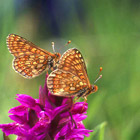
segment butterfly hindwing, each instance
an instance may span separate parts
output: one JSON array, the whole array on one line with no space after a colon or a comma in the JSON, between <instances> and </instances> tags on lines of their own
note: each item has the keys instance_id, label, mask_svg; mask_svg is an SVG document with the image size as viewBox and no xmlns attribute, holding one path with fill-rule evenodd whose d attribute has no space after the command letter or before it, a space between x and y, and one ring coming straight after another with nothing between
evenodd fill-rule
<instances>
[{"instance_id":1,"label":"butterfly hindwing","mask_svg":"<svg viewBox=\"0 0 140 140\"><path fill-rule=\"evenodd\" d=\"M80 78L69 72L58 69L56 70L55 70L49 75L47 84L50 91L53 95L62 96L67 96L67 97L75 95L80 94L79 91L85 88L86 88L87 84L83 82Z\"/></svg>"},{"instance_id":2,"label":"butterfly hindwing","mask_svg":"<svg viewBox=\"0 0 140 140\"><path fill-rule=\"evenodd\" d=\"M13 66L16 72L17 72L23 76L27 78L32 78L40 74L46 69L47 69L47 65L48 67L46 59L45 60L44 56L40 56L36 57L36 56L32 54L33 55L27 55L15 58L13 61Z\"/></svg>"}]
</instances>

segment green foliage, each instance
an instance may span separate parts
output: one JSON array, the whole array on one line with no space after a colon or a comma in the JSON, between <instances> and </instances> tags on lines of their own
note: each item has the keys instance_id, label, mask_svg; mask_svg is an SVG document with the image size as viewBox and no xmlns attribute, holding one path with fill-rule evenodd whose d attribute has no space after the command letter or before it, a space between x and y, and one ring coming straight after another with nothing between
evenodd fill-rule
<instances>
[{"instance_id":1,"label":"green foliage","mask_svg":"<svg viewBox=\"0 0 140 140\"><path fill-rule=\"evenodd\" d=\"M91 137L86 137L85 140L89 140L97 138L95 139L100 140L104 140L104 135L105 127L107 124L107 122L104 122L98 125L94 128L94 132L89 136Z\"/></svg>"}]
</instances>

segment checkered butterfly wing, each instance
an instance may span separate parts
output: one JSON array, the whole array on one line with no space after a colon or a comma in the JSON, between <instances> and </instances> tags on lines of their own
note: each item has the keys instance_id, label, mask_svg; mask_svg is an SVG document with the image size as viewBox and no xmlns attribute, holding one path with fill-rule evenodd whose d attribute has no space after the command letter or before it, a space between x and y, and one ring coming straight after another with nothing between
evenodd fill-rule
<instances>
[{"instance_id":1,"label":"checkered butterfly wing","mask_svg":"<svg viewBox=\"0 0 140 140\"><path fill-rule=\"evenodd\" d=\"M52 94L59 96L68 96L66 97L73 96L77 96L81 94L86 91L89 86L90 88L90 83L87 74L87 72L84 60L80 51L74 48L72 49L70 49L64 53L59 62L58 68L49 75L48 80L48 84L47 82L48 87Z\"/></svg>"},{"instance_id":2,"label":"checkered butterfly wing","mask_svg":"<svg viewBox=\"0 0 140 140\"><path fill-rule=\"evenodd\" d=\"M49 67L49 66L48 62L52 61L55 56L55 55L34 45L34 44L19 36L14 34L10 34L7 38L7 45L10 52L14 57L13 63L13 67L17 73L18 72L20 74L25 78L32 78L39 75L40 74Z\"/></svg>"}]
</instances>

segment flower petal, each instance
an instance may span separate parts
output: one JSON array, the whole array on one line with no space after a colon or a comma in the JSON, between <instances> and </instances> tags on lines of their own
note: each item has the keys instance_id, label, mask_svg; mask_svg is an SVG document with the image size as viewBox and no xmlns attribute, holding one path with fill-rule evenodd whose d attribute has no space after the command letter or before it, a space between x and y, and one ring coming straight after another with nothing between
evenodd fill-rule
<instances>
[{"instance_id":1,"label":"flower petal","mask_svg":"<svg viewBox=\"0 0 140 140\"><path fill-rule=\"evenodd\" d=\"M55 107L55 105L47 100L45 102L45 109L49 109L53 110Z\"/></svg>"},{"instance_id":2,"label":"flower petal","mask_svg":"<svg viewBox=\"0 0 140 140\"><path fill-rule=\"evenodd\" d=\"M24 136L19 136L15 139L18 140L38 140L35 136L31 135L26 135Z\"/></svg>"},{"instance_id":3,"label":"flower petal","mask_svg":"<svg viewBox=\"0 0 140 140\"><path fill-rule=\"evenodd\" d=\"M30 107L35 107L36 103L35 99L28 95L22 94L17 94L17 97L19 98L16 98L21 104L27 107L32 108Z\"/></svg>"},{"instance_id":4,"label":"flower petal","mask_svg":"<svg viewBox=\"0 0 140 140\"><path fill-rule=\"evenodd\" d=\"M14 123L4 124L0 124L0 127L5 134L8 135L12 134L19 135L24 135L22 134L26 131L23 129L21 129L19 125L16 124L18 123L12 122Z\"/></svg>"},{"instance_id":5,"label":"flower petal","mask_svg":"<svg viewBox=\"0 0 140 140\"><path fill-rule=\"evenodd\" d=\"M89 137L90 133L89 135L89 132L93 132L93 130L81 129L74 129L71 131L72 132L68 134L67 137L69 139L78 137L76 138L84 138L83 134L84 135L86 135L84 136Z\"/></svg>"},{"instance_id":6,"label":"flower petal","mask_svg":"<svg viewBox=\"0 0 140 140\"><path fill-rule=\"evenodd\" d=\"M65 137L65 134L66 136L68 129L70 133L70 131L68 125L65 125L57 134L55 137L55 140L61 140L58 138Z\"/></svg>"},{"instance_id":7,"label":"flower petal","mask_svg":"<svg viewBox=\"0 0 140 140\"><path fill-rule=\"evenodd\" d=\"M42 134L47 134L49 130L50 125L43 125L38 122L39 123L35 123L37 124L32 128L29 130L29 133L34 135L35 136L44 135Z\"/></svg>"},{"instance_id":8,"label":"flower petal","mask_svg":"<svg viewBox=\"0 0 140 140\"><path fill-rule=\"evenodd\" d=\"M65 110L67 105L66 104L55 108L53 111L53 117L54 117L60 113Z\"/></svg>"},{"instance_id":9,"label":"flower petal","mask_svg":"<svg viewBox=\"0 0 140 140\"><path fill-rule=\"evenodd\" d=\"M50 113L43 111L42 110L39 114L39 122L41 125L45 125L50 123L52 118L52 113L48 112Z\"/></svg>"},{"instance_id":10,"label":"flower petal","mask_svg":"<svg viewBox=\"0 0 140 140\"><path fill-rule=\"evenodd\" d=\"M23 124L27 123L27 116L22 116L14 115L10 115L8 116L12 119L10 120L13 120L18 123Z\"/></svg>"},{"instance_id":11,"label":"flower petal","mask_svg":"<svg viewBox=\"0 0 140 140\"><path fill-rule=\"evenodd\" d=\"M27 107L26 107L22 105L19 106L15 107L14 107L10 109L8 113L11 113L12 114L21 116L25 114L26 112L27 114Z\"/></svg>"},{"instance_id":12,"label":"flower petal","mask_svg":"<svg viewBox=\"0 0 140 140\"><path fill-rule=\"evenodd\" d=\"M88 103L82 102L76 102L74 105L72 110L72 114L77 114L77 113L81 114L85 112L86 111L88 107Z\"/></svg>"},{"instance_id":13,"label":"flower petal","mask_svg":"<svg viewBox=\"0 0 140 140\"><path fill-rule=\"evenodd\" d=\"M75 114L74 116L73 114L73 119L77 122L81 121L87 118L87 115L81 114Z\"/></svg>"}]
</instances>

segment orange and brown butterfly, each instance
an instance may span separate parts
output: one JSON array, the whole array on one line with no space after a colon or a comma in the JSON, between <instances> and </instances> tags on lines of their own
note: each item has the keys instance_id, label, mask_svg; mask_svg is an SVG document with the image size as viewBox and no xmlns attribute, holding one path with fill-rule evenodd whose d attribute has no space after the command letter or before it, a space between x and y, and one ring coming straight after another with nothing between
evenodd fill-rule
<instances>
[{"instance_id":1,"label":"orange and brown butterfly","mask_svg":"<svg viewBox=\"0 0 140 140\"><path fill-rule=\"evenodd\" d=\"M39 75L44 71L50 69L54 69L54 68L57 64L58 63L61 56L60 53L51 53L45 50L38 47L31 42L26 40L26 39L17 35L13 34L9 34L7 38L7 45L10 52L14 57L13 64L13 66L14 70L25 78L29 78L28 79L35 77ZM53 46L54 44L51 46Z\"/></svg>"},{"instance_id":2,"label":"orange and brown butterfly","mask_svg":"<svg viewBox=\"0 0 140 140\"><path fill-rule=\"evenodd\" d=\"M83 97L85 99L85 103L87 100L87 96L92 93L96 92L98 88L96 85L91 85L88 78L86 67L83 57L79 50L75 48L74 48L67 50L60 59L59 64L56 70L52 71L49 76L47 80L48 89L49 89L52 94L57 96L72 97L76 96L77 97L76 101L79 97ZM102 77L102 75L100 75L98 79L96 81ZM102 68L102 66L100 69L101 72Z\"/></svg>"}]
</instances>

